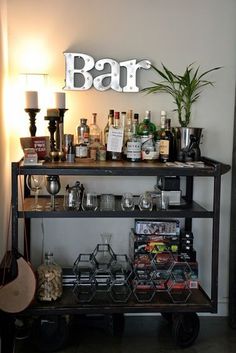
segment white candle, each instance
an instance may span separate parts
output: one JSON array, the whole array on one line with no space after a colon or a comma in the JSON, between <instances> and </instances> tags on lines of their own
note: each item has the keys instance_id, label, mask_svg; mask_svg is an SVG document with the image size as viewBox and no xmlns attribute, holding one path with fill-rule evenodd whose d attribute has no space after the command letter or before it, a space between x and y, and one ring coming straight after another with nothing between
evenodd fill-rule
<instances>
[{"instance_id":1,"label":"white candle","mask_svg":"<svg viewBox=\"0 0 236 353\"><path fill-rule=\"evenodd\" d=\"M38 109L38 92L36 91L26 91L25 94L25 108L28 109Z\"/></svg>"},{"instance_id":2,"label":"white candle","mask_svg":"<svg viewBox=\"0 0 236 353\"><path fill-rule=\"evenodd\" d=\"M51 109L47 109L47 116L56 117L60 116L59 115L59 113L58 109L53 109L55 108Z\"/></svg>"},{"instance_id":3,"label":"white candle","mask_svg":"<svg viewBox=\"0 0 236 353\"><path fill-rule=\"evenodd\" d=\"M65 109L66 107L65 97L65 93L63 92L55 92L55 108L60 109Z\"/></svg>"}]
</instances>

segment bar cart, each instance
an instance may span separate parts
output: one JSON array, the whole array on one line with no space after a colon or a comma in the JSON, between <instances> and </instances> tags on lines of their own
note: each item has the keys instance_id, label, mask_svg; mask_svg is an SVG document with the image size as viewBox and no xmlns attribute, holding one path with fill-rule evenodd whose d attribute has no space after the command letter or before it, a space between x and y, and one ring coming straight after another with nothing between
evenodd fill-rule
<instances>
[{"instance_id":1,"label":"bar cart","mask_svg":"<svg viewBox=\"0 0 236 353\"><path fill-rule=\"evenodd\" d=\"M207 218L212 220L212 232L208 235L212 237L211 270L211 288L209 297L203 288L193 289L190 297L186 303L173 303L164 296L159 296L153 301L149 303L137 303L132 295L126 303L113 303L106 300L99 302L79 303L75 300L70 287L64 287L62 299L54 303L40 303L35 300L21 315L30 316L52 315L60 317L64 315L108 314L119 320L124 313L159 313L172 322L173 337L177 345L184 347L190 346L198 336L199 324L198 312L217 313L218 284L219 236L220 202L221 176L229 171L230 166L204 157L200 160L205 164L201 165L180 167L174 164L148 163L132 163L125 161L114 162L106 161L102 162L81 160L75 163L59 162L45 162L41 165L33 166L24 166L22 162L12 163L12 201L13 205L12 220L12 244L14 248L18 248L18 220L25 217L27 227L28 247L30 247L30 218L92 218L97 217L110 218L114 217L143 218L162 218L183 219L185 230L192 231L192 218ZM33 174L65 176L76 176L81 175L101 177L106 176L180 176L185 182L185 195L183 195L187 207L172 208L158 211L141 211L137 208L132 211L123 212L117 205L116 211L103 211L97 210L93 212L81 211L66 211L61 203L56 211L45 211L35 212L30 209L33 201L26 187L24 193L24 210L18 208L19 200L18 190L19 186L19 177ZM212 195L210 195L213 209L207 210L193 200L194 177L212 177L214 182ZM43 205L46 201L42 196L39 201Z\"/></svg>"}]
</instances>

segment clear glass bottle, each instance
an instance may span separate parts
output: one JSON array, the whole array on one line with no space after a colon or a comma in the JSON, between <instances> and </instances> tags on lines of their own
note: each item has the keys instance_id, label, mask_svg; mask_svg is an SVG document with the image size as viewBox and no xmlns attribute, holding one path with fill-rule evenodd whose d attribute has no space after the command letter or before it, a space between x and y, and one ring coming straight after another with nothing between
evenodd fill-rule
<instances>
[{"instance_id":1,"label":"clear glass bottle","mask_svg":"<svg viewBox=\"0 0 236 353\"><path fill-rule=\"evenodd\" d=\"M128 139L127 144L127 154L126 156L128 161L134 162L138 162L141 161L141 139L139 135L137 134L138 122L138 116L137 112L134 116L132 126L132 134L130 138Z\"/></svg>"},{"instance_id":2,"label":"clear glass bottle","mask_svg":"<svg viewBox=\"0 0 236 353\"><path fill-rule=\"evenodd\" d=\"M61 297L62 293L62 270L60 266L54 262L53 255L54 254L49 251L45 253L44 263L39 266L37 270L38 284L37 292L37 296L40 301L54 301Z\"/></svg>"},{"instance_id":3,"label":"clear glass bottle","mask_svg":"<svg viewBox=\"0 0 236 353\"><path fill-rule=\"evenodd\" d=\"M111 160L118 161L119 161L123 159L123 155L121 150L121 152L115 152L111 151ZM120 118L120 114L119 112L115 112L114 121L114 128L118 128L117 129L121 128Z\"/></svg>"},{"instance_id":4,"label":"clear glass bottle","mask_svg":"<svg viewBox=\"0 0 236 353\"><path fill-rule=\"evenodd\" d=\"M171 119L164 119L164 116L161 122L160 141L160 162L165 163L169 161L173 161L174 154L173 147L173 135L171 131Z\"/></svg>"},{"instance_id":5,"label":"clear glass bottle","mask_svg":"<svg viewBox=\"0 0 236 353\"><path fill-rule=\"evenodd\" d=\"M89 139L91 145L94 141L101 142L101 131L98 125L97 124L97 113L92 113L92 122L89 127L90 131L89 132Z\"/></svg>"},{"instance_id":6,"label":"clear glass bottle","mask_svg":"<svg viewBox=\"0 0 236 353\"><path fill-rule=\"evenodd\" d=\"M107 146L108 136L110 126L113 126L114 124L114 110L110 109L112 110L109 110L108 120L106 125L104 129L103 143L105 146L105 147Z\"/></svg>"},{"instance_id":7,"label":"clear glass bottle","mask_svg":"<svg viewBox=\"0 0 236 353\"><path fill-rule=\"evenodd\" d=\"M153 134L155 133L156 129L156 128L155 124L151 122L151 111L149 110L147 110L145 116L143 120L138 126L138 135L142 136L141 137L141 142L142 144L147 140L150 133Z\"/></svg>"},{"instance_id":8,"label":"clear glass bottle","mask_svg":"<svg viewBox=\"0 0 236 353\"><path fill-rule=\"evenodd\" d=\"M78 143L84 143L88 144L89 142L89 138L90 130L88 125L87 124L87 119L83 118L80 119L80 124L77 128L77 139Z\"/></svg>"}]
</instances>

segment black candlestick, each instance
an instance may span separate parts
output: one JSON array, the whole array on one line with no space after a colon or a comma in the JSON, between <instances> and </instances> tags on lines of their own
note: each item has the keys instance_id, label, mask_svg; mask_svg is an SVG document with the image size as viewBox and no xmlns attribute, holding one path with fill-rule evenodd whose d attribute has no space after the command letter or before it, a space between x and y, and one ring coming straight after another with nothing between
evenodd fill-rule
<instances>
[{"instance_id":1,"label":"black candlestick","mask_svg":"<svg viewBox=\"0 0 236 353\"><path fill-rule=\"evenodd\" d=\"M37 131L36 124L36 115L39 111L40 113L40 109L32 108L25 108L25 113L26 111L29 115L30 119L30 125L29 129L31 137L34 136L36 136L36 129Z\"/></svg>"},{"instance_id":2,"label":"black candlestick","mask_svg":"<svg viewBox=\"0 0 236 353\"><path fill-rule=\"evenodd\" d=\"M51 151L55 151L55 140L54 135L56 131L57 127L57 122L59 121L60 117L58 116L45 116L44 119L48 121L49 121L48 129L50 133L50 149Z\"/></svg>"}]
</instances>

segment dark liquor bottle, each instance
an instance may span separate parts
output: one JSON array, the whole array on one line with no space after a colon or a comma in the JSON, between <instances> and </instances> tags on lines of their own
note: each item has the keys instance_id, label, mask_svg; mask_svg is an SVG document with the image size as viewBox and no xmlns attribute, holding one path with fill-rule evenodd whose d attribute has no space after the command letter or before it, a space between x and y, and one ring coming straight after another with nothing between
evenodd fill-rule
<instances>
[{"instance_id":1,"label":"dark liquor bottle","mask_svg":"<svg viewBox=\"0 0 236 353\"><path fill-rule=\"evenodd\" d=\"M107 160L111 160L111 152L109 151L107 151L107 144L108 140L109 128L114 125L114 110L110 109L112 110L109 110L108 119L107 123L104 129L103 139L103 143L105 147L106 151L106 158Z\"/></svg>"},{"instance_id":2,"label":"dark liquor bottle","mask_svg":"<svg viewBox=\"0 0 236 353\"><path fill-rule=\"evenodd\" d=\"M165 118L161 119L160 141L160 162L164 163L169 161L173 161L173 155L174 157L173 148L173 135L171 131L171 119L163 119Z\"/></svg>"}]
</instances>

